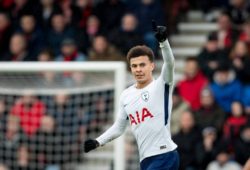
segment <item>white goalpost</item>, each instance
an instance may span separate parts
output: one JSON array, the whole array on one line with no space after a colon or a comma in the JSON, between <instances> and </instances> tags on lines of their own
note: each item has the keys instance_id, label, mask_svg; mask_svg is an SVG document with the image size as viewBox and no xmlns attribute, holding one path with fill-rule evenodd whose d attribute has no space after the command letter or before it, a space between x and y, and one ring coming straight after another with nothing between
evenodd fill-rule
<instances>
[{"instance_id":1,"label":"white goalpost","mask_svg":"<svg viewBox=\"0 0 250 170\"><path fill-rule=\"evenodd\" d=\"M69 97L74 101L70 102L73 109L84 110L86 119L84 122L88 122L91 127L90 130L81 124L80 131L89 131L88 134L92 137L97 137L96 134L100 135L107 127L103 126L109 126L115 118L118 110L118 104L121 92L124 90L127 83L126 78L126 64L123 62L44 62L0 62L0 103L2 99L6 103L7 121L9 120L9 114L18 115L13 108L22 100L22 96L26 93L31 93L51 107L45 114L51 113L55 107L53 104L57 94L62 93L73 95ZM114 170L125 170L125 142L124 135L123 135L114 141L113 158ZM105 114L94 111L96 106L102 110L109 110ZM41 161L39 157L35 160L30 161L37 166L36 161L40 161ZM108 116L111 109L113 113L110 118L113 118L113 120L108 119ZM42 152L45 155L50 152L46 150ZM4 164L4 160L0 159L0 164ZM97 113L97 116L93 116L93 112ZM47 166L42 162L40 166ZM74 162L73 158L69 155L70 159ZM84 160L79 162L84 165ZM94 128L98 132L92 132ZM105 101L107 105L103 106L103 104ZM5 158L9 163L8 159L13 159L11 158ZM70 136L67 139L75 138ZM0 145L0 152L3 152ZM17 148L18 155L20 148ZM104 102L99 98L104 98ZM102 122L99 127L98 122ZM64 149L66 145L60 147ZM57 159L61 159L60 154ZM34 139L30 137L29 141ZM34 155L41 150L36 151ZM84 154L84 157L89 154ZM69 135L73 135L70 132ZM79 121L74 119L74 121ZM32 150L32 148L27 150Z\"/></svg>"}]
</instances>

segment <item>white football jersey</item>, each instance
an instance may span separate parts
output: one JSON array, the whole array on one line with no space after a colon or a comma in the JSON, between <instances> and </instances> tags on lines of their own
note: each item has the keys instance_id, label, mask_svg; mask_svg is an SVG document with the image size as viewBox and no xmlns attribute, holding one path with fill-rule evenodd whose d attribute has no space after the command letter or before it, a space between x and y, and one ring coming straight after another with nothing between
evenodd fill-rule
<instances>
[{"instance_id":1,"label":"white football jersey","mask_svg":"<svg viewBox=\"0 0 250 170\"><path fill-rule=\"evenodd\" d=\"M153 81L145 87L141 89L137 89L135 84L124 90L120 98L119 114L117 119L111 128L107 130L104 134L97 138L97 141L102 145L116 138L121 135L124 131L126 127L128 120L132 131L136 139L138 147L140 157L140 161L148 157L171 151L176 149L177 145L173 142L171 138L170 127L170 121L172 105L172 94L174 83L173 84L174 64L174 60L173 55L171 49L167 40L165 42L160 44L162 50L163 58L164 62L161 74L157 79Z\"/></svg>"}]
</instances>

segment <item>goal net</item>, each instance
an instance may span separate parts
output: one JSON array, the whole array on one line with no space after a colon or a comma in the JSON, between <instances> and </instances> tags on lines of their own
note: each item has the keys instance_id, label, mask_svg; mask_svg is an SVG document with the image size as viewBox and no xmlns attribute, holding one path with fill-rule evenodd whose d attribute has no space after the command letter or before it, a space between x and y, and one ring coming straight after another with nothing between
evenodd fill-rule
<instances>
[{"instance_id":1,"label":"goal net","mask_svg":"<svg viewBox=\"0 0 250 170\"><path fill-rule=\"evenodd\" d=\"M117 110L119 97L126 84L126 67L124 63L120 62L92 62L70 63L35 63L31 62L27 63L17 63L0 63L0 169L10 170L19 169L58 170L75 170L79 169L92 170L121 170L130 169L136 170L138 167L138 156L133 137L129 137L125 139L122 137L94 151L87 154L83 154L83 142L89 138L96 138L113 123Z\"/></svg>"}]
</instances>

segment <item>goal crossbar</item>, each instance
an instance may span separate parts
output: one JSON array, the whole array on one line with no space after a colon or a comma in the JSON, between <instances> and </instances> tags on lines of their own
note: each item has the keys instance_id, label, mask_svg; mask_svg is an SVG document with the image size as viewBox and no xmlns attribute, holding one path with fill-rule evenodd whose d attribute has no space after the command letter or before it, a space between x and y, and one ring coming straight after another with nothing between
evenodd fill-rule
<instances>
[{"instance_id":1,"label":"goal crossbar","mask_svg":"<svg viewBox=\"0 0 250 170\"><path fill-rule=\"evenodd\" d=\"M50 71L94 71L92 72L99 71L110 71L121 70L125 69L125 63L123 62L115 62L117 61L111 62L93 62L90 61L86 62L0 62L0 72L18 72L16 71L25 72L29 72Z\"/></svg>"}]
</instances>

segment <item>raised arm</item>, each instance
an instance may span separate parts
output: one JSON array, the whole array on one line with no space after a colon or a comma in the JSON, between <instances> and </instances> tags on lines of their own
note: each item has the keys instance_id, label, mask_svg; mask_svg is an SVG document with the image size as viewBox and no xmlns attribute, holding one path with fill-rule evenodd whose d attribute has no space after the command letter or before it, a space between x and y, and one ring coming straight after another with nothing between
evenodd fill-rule
<instances>
[{"instance_id":1,"label":"raised arm","mask_svg":"<svg viewBox=\"0 0 250 170\"><path fill-rule=\"evenodd\" d=\"M173 82L174 70L174 57L169 43L167 39L167 28L164 26L156 26L156 24L153 20L152 22L152 26L154 33L155 31L155 36L158 41L160 44L160 46L163 58L164 63L162 67L161 75L160 75L165 82L169 84L170 84Z\"/></svg>"},{"instance_id":2,"label":"raised arm","mask_svg":"<svg viewBox=\"0 0 250 170\"><path fill-rule=\"evenodd\" d=\"M173 82L174 76L174 57L169 43L167 39L164 42L160 43L161 53L162 51L163 60L164 62L162 68L160 77L161 75L163 79L166 83L171 84Z\"/></svg>"},{"instance_id":3,"label":"raised arm","mask_svg":"<svg viewBox=\"0 0 250 170\"><path fill-rule=\"evenodd\" d=\"M124 110L122 102L120 101L119 107L118 116L114 123L109 129L96 139L90 139L86 141L85 140L84 147L84 151L87 152L88 152L113 140L114 139L115 139L121 135L122 135L126 128L128 120L127 117L127 115Z\"/></svg>"}]
</instances>

